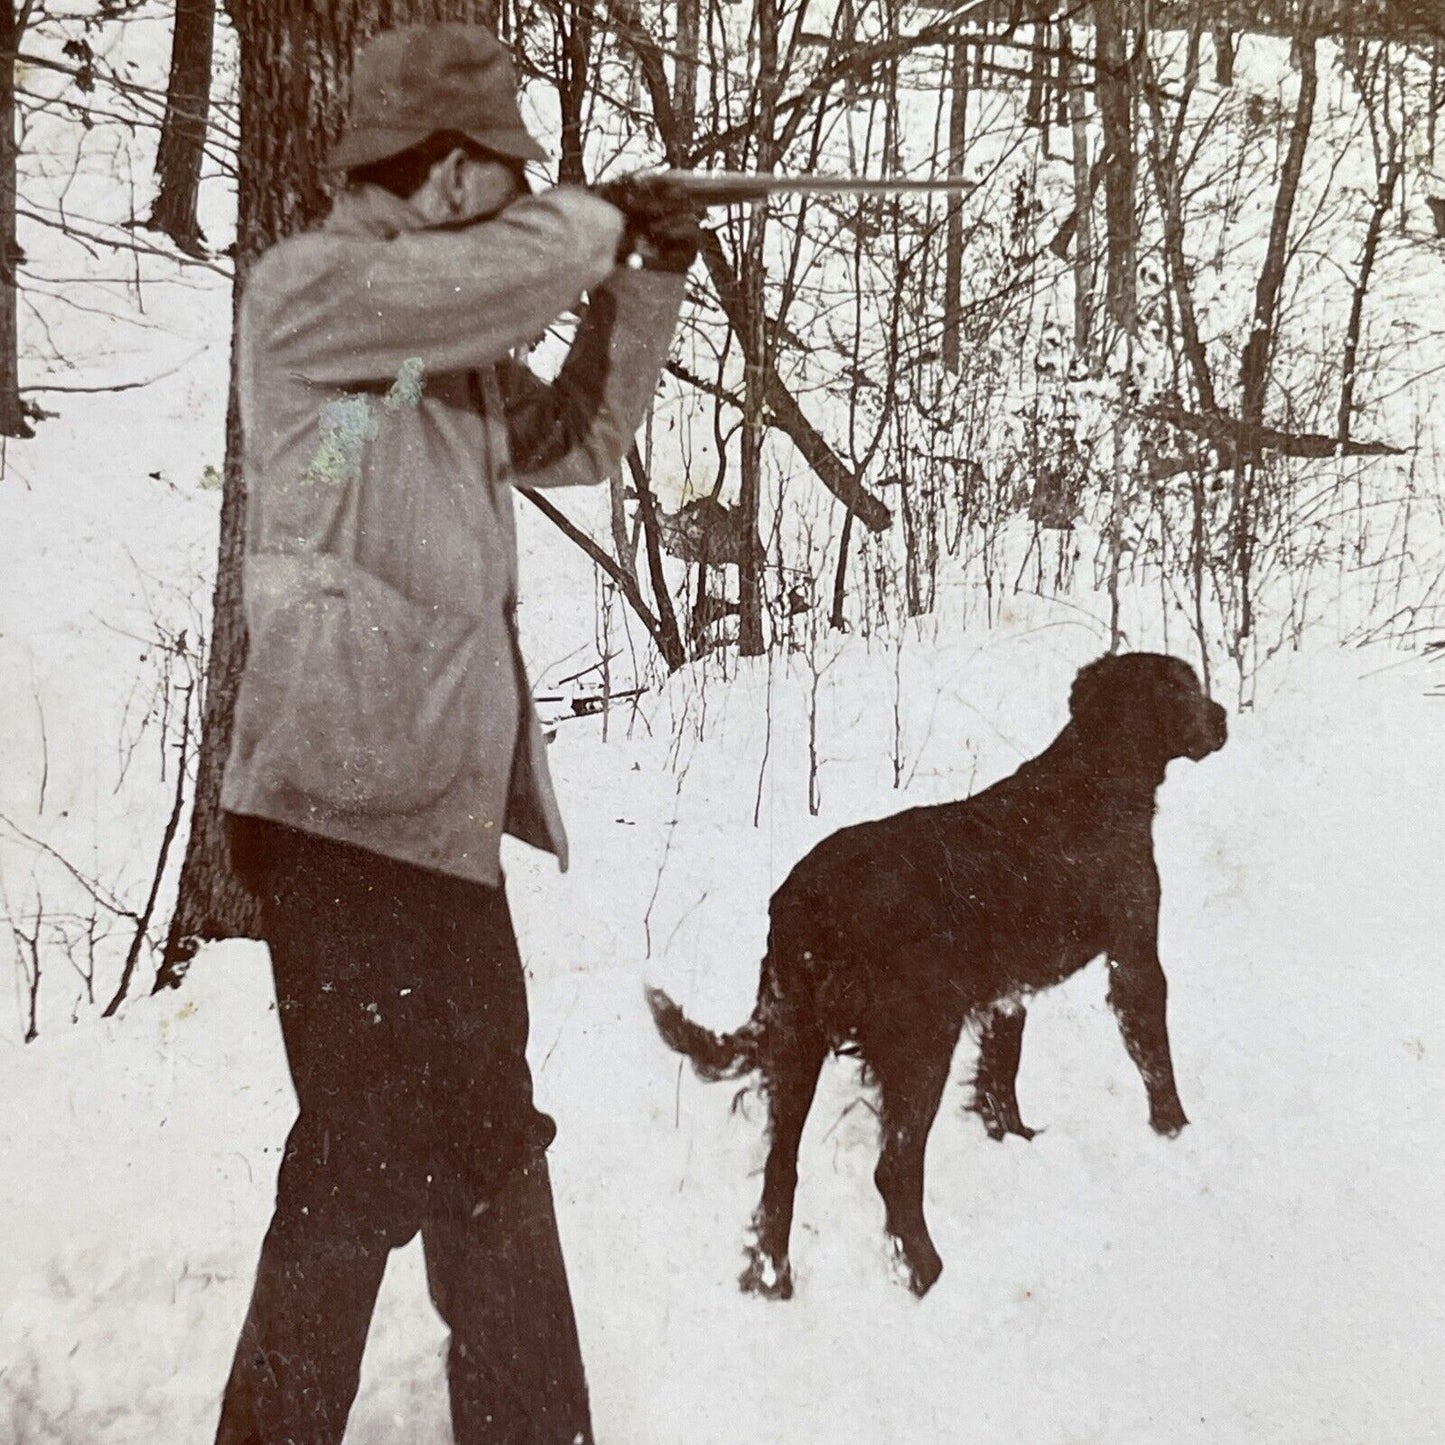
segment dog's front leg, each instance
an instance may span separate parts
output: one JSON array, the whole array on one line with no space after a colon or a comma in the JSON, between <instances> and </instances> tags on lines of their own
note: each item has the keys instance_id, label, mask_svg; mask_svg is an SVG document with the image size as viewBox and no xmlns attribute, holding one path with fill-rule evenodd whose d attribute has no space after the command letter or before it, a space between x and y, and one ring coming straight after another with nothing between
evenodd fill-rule
<instances>
[{"instance_id":1,"label":"dog's front leg","mask_svg":"<svg viewBox=\"0 0 1445 1445\"><path fill-rule=\"evenodd\" d=\"M1126 1047L1143 1079L1149 1099L1151 1127L1160 1134L1174 1138L1188 1123L1180 1101L1175 1081L1166 1022L1167 984L1152 940L1119 950L1109 957L1110 980L1109 1001L1117 1017Z\"/></svg>"},{"instance_id":2,"label":"dog's front leg","mask_svg":"<svg viewBox=\"0 0 1445 1445\"><path fill-rule=\"evenodd\" d=\"M882 1106L882 1148L874 1178L885 1205L887 1230L907 1267L909 1288L921 1298L938 1279L943 1267L924 1217L924 1169L927 1138L940 1102L961 1021L947 1020L948 1027L928 1033L924 1028L899 1029L897 1048L885 1057L872 1059Z\"/></svg>"},{"instance_id":3,"label":"dog's front leg","mask_svg":"<svg viewBox=\"0 0 1445 1445\"><path fill-rule=\"evenodd\" d=\"M978 1063L974 1078L974 1093L970 1108L982 1117L987 1132L994 1140L1003 1140L1007 1134L1014 1134L1026 1140L1034 1138L1036 1132L1022 1123L1016 1095L1016 1077L1019 1065L1026 1010L1016 998L995 1003L982 1017Z\"/></svg>"}]
</instances>

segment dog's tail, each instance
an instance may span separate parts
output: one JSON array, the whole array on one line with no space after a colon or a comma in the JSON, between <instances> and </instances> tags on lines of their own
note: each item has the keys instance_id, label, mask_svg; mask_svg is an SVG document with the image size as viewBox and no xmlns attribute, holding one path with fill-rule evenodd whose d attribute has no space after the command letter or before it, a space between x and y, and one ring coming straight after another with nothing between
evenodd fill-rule
<instances>
[{"instance_id":1,"label":"dog's tail","mask_svg":"<svg viewBox=\"0 0 1445 1445\"><path fill-rule=\"evenodd\" d=\"M647 999L660 1034L670 1048L688 1057L699 1077L708 1081L740 1077L759 1068L762 1024L757 1012L742 1027L732 1033L720 1034L709 1030L689 1019L672 999L660 989L647 988Z\"/></svg>"}]
</instances>

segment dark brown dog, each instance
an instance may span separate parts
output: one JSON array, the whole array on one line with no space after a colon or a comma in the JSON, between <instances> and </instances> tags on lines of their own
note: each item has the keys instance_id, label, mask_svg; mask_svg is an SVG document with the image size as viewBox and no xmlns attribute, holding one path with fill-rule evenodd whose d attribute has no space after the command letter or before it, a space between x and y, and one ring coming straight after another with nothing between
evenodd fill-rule
<instances>
[{"instance_id":1,"label":"dark brown dog","mask_svg":"<svg viewBox=\"0 0 1445 1445\"><path fill-rule=\"evenodd\" d=\"M649 1002L663 1039L709 1080L760 1071L770 1104L770 1149L743 1288L776 1297L791 1296L789 1245L800 1138L822 1065L830 1051L860 1056L881 1093L882 1151L874 1176L886 1207L886 1222L918 1295L928 1291L943 1268L923 1215L924 1152L961 1028L971 1018L982 1028L975 1103L991 1136L1032 1135L1020 1119L1014 1087L1025 1017L1023 997L1058 983L1103 953L1109 958L1109 997L1129 1053L1145 1081L1153 1129L1173 1137L1187 1124L1174 1081L1166 1024L1166 983L1156 951L1160 885L1151 841L1156 791L1172 758L1203 759L1226 742L1225 710L1204 696L1192 668L1167 655L1142 653L1103 657L1079 671L1070 696L1071 720L1047 750L989 789L958 803L918 808L841 830L822 841L793 870L771 901L769 940L753 1017L733 1034L718 1035L694 1023L661 991L649 990Z\"/></svg>"}]
</instances>

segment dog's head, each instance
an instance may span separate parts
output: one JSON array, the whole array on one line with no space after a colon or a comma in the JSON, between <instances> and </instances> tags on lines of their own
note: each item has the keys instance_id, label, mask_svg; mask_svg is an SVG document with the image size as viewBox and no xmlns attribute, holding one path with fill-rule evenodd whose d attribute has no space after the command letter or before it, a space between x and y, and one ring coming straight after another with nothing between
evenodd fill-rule
<instances>
[{"instance_id":1,"label":"dog's head","mask_svg":"<svg viewBox=\"0 0 1445 1445\"><path fill-rule=\"evenodd\" d=\"M1104 656L1079 671L1070 695L1070 711L1079 734L1085 741L1122 759L1134 759L1147 767L1160 767L1175 757L1187 757L1196 762L1222 747L1228 735L1224 708L1204 695L1195 671L1180 659L1157 653L1129 653Z\"/></svg>"}]
</instances>

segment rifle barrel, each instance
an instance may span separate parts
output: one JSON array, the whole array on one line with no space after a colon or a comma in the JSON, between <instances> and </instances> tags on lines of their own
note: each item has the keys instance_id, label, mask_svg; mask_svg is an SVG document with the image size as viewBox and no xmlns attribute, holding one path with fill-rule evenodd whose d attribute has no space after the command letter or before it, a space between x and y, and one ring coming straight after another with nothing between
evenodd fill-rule
<instances>
[{"instance_id":1,"label":"rifle barrel","mask_svg":"<svg viewBox=\"0 0 1445 1445\"><path fill-rule=\"evenodd\" d=\"M759 172L662 171L654 174L658 182L709 197L717 197L717 204L732 199L743 200L781 193L824 195L837 194L963 194L975 190L978 183L957 175L925 179L898 177L817 176L793 176Z\"/></svg>"}]
</instances>

